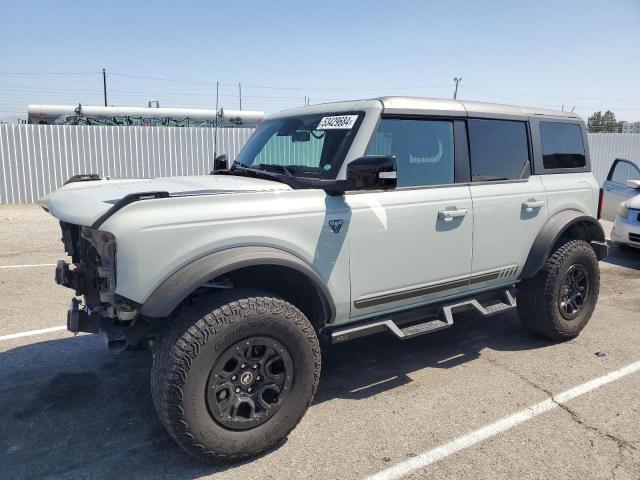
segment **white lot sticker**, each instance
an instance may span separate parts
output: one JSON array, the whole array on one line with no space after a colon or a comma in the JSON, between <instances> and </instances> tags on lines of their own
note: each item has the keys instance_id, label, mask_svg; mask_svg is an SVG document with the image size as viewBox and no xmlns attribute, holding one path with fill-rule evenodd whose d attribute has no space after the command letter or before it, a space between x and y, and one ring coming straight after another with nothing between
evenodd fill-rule
<instances>
[{"instance_id":1,"label":"white lot sticker","mask_svg":"<svg viewBox=\"0 0 640 480\"><path fill-rule=\"evenodd\" d=\"M344 129L351 129L355 123L359 115L342 115L340 116L333 116L323 117L320 122L316 130Z\"/></svg>"}]
</instances>

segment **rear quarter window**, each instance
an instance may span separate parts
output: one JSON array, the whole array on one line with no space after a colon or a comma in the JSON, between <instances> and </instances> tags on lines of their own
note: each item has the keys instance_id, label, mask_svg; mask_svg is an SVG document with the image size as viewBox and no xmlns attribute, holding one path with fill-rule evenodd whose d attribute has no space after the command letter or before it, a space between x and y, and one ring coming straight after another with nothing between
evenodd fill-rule
<instances>
[{"instance_id":1,"label":"rear quarter window","mask_svg":"<svg viewBox=\"0 0 640 480\"><path fill-rule=\"evenodd\" d=\"M540 124L540 130L543 158L543 167L546 169L562 169L581 168L585 167L586 163L585 147L583 141L582 130L578 124L557 122L546 122L542 121Z\"/></svg>"}]
</instances>

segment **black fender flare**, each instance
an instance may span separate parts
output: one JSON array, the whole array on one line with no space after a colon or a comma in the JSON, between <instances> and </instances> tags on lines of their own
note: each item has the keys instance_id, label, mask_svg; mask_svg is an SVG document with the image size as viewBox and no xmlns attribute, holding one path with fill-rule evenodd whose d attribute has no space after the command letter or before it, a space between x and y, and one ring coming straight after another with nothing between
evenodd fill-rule
<instances>
[{"instance_id":1,"label":"black fender flare","mask_svg":"<svg viewBox=\"0 0 640 480\"><path fill-rule=\"evenodd\" d=\"M307 276L318 289L330 317L326 322L331 322L335 316L335 304L325 284L315 270L306 262L295 255L286 251L271 247L261 246L242 246L216 251L203 256L182 267L167 278L157 287L143 304L139 312L143 316L154 318L160 318L168 316L179 304L199 287L216 277L240 268L261 265L277 265L294 269Z\"/></svg>"},{"instance_id":2,"label":"black fender flare","mask_svg":"<svg viewBox=\"0 0 640 480\"><path fill-rule=\"evenodd\" d=\"M520 277L522 279L530 278L536 275L544 265L554 246L563 234L574 225L581 223L585 223L589 228L589 241L593 248L599 260L608 254L608 248L606 243L604 231L601 225L594 217L587 215L575 210L566 210L558 213L549 218L538 234L532 246Z\"/></svg>"}]
</instances>

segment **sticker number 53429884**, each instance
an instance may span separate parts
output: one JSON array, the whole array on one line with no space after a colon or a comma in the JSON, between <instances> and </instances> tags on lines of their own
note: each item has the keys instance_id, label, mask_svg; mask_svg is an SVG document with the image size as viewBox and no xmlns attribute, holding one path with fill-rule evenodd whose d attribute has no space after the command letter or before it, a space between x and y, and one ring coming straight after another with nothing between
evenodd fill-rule
<instances>
[{"instance_id":1,"label":"sticker number 53429884","mask_svg":"<svg viewBox=\"0 0 640 480\"><path fill-rule=\"evenodd\" d=\"M341 115L337 116L331 116L323 117L315 130L345 129L351 129L355 123L358 117L357 115Z\"/></svg>"}]
</instances>

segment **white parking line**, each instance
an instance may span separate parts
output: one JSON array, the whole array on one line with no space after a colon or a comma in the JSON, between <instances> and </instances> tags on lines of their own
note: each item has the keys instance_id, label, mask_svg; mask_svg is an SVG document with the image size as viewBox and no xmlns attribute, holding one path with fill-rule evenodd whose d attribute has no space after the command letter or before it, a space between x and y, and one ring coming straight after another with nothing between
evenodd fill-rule
<instances>
[{"instance_id":1,"label":"white parking line","mask_svg":"<svg viewBox=\"0 0 640 480\"><path fill-rule=\"evenodd\" d=\"M509 416L503 418L493 423L455 439L448 443L425 452L404 462L395 465L370 476L367 480L387 480L396 479L421 469L458 452L523 423L538 415L556 408L561 404L640 370L640 360L622 368L562 392Z\"/></svg>"},{"instance_id":2,"label":"white parking line","mask_svg":"<svg viewBox=\"0 0 640 480\"><path fill-rule=\"evenodd\" d=\"M10 340L13 339L44 334L56 331L66 330L67 326L58 326L36 330L22 332L1 336L0 337L0 341Z\"/></svg>"},{"instance_id":3,"label":"white parking line","mask_svg":"<svg viewBox=\"0 0 640 480\"><path fill-rule=\"evenodd\" d=\"M0 265L0 269L20 268L37 267L54 266L57 264L23 264L21 265Z\"/></svg>"}]
</instances>

